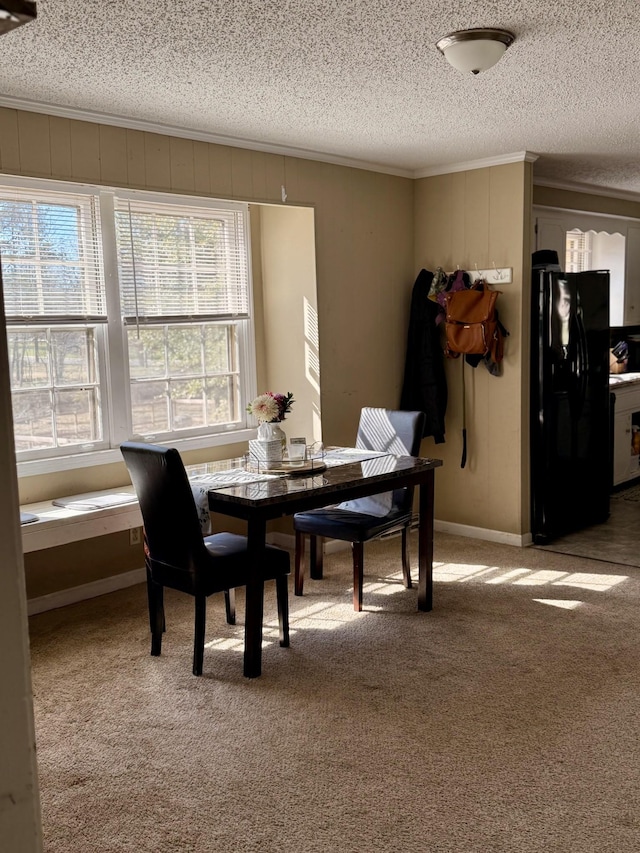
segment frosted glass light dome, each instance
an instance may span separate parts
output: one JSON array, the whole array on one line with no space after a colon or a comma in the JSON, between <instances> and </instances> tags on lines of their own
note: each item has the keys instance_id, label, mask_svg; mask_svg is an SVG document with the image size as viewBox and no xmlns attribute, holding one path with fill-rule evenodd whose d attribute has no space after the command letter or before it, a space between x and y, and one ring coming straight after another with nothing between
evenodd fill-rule
<instances>
[{"instance_id":1,"label":"frosted glass light dome","mask_svg":"<svg viewBox=\"0 0 640 853\"><path fill-rule=\"evenodd\" d=\"M437 42L436 46L453 67L465 73L471 73L475 75L490 68L497 63L507 49L513 42L515 38L513 34L505 30L485 28L477 28L455 32L444 37Z\"/></svg>"}]
</instances>

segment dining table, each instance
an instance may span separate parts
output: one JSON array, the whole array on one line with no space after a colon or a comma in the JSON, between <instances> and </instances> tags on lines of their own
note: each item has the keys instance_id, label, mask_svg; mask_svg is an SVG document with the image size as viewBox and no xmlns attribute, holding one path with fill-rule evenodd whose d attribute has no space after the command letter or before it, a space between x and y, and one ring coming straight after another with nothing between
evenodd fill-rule
<instances>
[{"instance_id":1,"label":"dining table","mask_svg":"<svg viewBox=\"0 0 640 853\"><path fill-rule=\"evenodd\" d=\"M267 538L267 522L300 512L377 494L404 487L415 487L418 492L418 611L431 611L433 602L434 472L442 464L442 460L398 455L353 448L327 448L318 456L297 467L284 464L279 468L251 467L246 460L228 460L191 466L187 468L192 485L200 488L207 496L209 511L246 521L250 570L246 590L244 658L244 676L254 678L261 675L264 581L259 569Z\"/></svg>"}]
</instances>

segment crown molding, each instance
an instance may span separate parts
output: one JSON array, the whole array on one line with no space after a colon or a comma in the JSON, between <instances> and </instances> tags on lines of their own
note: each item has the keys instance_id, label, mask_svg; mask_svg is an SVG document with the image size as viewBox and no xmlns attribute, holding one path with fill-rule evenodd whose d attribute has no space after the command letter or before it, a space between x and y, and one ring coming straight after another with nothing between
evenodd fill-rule
<instances>
[{"instance_id":1,"label":"crown molding","mask_svg":"<svg viewBox=\"0 0 640 853\"><path fill-rule=\"evenodd\" d=\"M311 160L413 179L415 173L410 169L402 169L381 164L358 160L354 158L336 156L318 151L262 142L207 132L95 111L46 103L0 95L0 107L39 113L75 120L102 124L216 144L290 157Z\"/></svg>"},{"instance_id":2,"label":"crown molding","mask_svg":"<svg viewBox=\"0 0 640 853\"><path fill-rule=\"evenodd\" d=\"M80 121L102 124L221 145L314 161L414 179L517 162L536 162L538 155L527 151L519 152L471 161L415 170L399 168L353 158L337 156L311 149L305 149L238 138L107 113L0 95L0 107L32 112Z\"/></svg>"},{"instance_id":3,"label":"crown molding","mask_svg":"<svg viewBox=\"0 0 640 853\"><path fill-rule=\"evenodd\" d=\"M538 178L534 177L533 181L534 185L542 186L567 191L613 198L637 202L640 202L640 192L627 191L616 189L612 189L600 186L567 181L560 181L548 179L542 177Z\"/></svg>"},{"instance_id":4,"label":"crown molding","mask_svg":"<svg viewBox=\"0 0 640 853\"><path fill-rule=\"evenodd\" d=\"M0 95L0 107L38 113L76 120L119 127L249 150L326 163L412 179L416 179L519 162L534 163L540 155L527 151L523 151L469 161L412 170L330 154L312 149L305 149L218 134L96 111L41 102L4 95ZM590 185L550 180L534 177L534 184L559 189L640 202L640 193L611 189Z\"/></svg>"},{"instance_id":5,"label":"crown molding","mask_svg":"<svg viewBox=\"0 0 640 853\"><path fill-rule=\"evenodd\" d=\"M413 178L421 178L434 176L456 172L467 171L519 162L527 162L534 163L540 156L532 152L524 151L491 157L470 161L451 164L443 164L439 166L431 167L413 171Z\"/></svg>"}]
</instances>

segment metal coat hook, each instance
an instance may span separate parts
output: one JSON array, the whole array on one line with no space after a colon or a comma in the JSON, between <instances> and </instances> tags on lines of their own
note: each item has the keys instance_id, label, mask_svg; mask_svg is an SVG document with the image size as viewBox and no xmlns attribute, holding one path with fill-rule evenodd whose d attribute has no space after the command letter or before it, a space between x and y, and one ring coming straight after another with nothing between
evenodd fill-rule
<instances>
[{"instance_id":1,"label":"metal coat hook","mask_svg":"<svg viewBox=\"0 0 640 853\"><path fill-rule=\"evenodd\" d=\"M502 271L498 269L496 264L495 263L495 259L493 262L496 279L499 281L503 278L503 274Z\"/></svg>"},{"instance_id":2,"label":"metal coat hook","mask_svg":"<svg viewBox=\"0 0 640 853\"><path fill-rule=\"evenodd\" d=\"M467 274L472 282L483 280L487 285L508 284L512 282L512 268L499 268L494 264L493 268L488 266L486 269L479 269L478 264L474 263L474 269L467 268ZM447 276L455 276L456 272L465 271L459 264L454 268L452 264L449 271L443 274ZM438 271L437 269L434 275L434 281Z\"/></svg>"}]
</instances>

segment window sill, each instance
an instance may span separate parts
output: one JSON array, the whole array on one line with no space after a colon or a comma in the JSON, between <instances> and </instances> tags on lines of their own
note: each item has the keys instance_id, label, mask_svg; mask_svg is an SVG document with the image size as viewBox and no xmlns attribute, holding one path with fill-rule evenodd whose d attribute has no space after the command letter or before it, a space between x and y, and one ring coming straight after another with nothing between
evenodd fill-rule
<instances>
[{"instance_id":1,"label":"window sill","mask_svg":"<svg viewBox=\"0 0 640 853\"><path fill-rule=\"evenodd\" d=\"M17 474L20 479L28 477L69 470L119 463L123 463L122 455L119 448L110 449L28 461L17 463ZM177 448L180 452L247 442L257 436L256 429L243 429L225 433L204 435L167 442L168 445Z\"/></svg>"}]
</instances>

